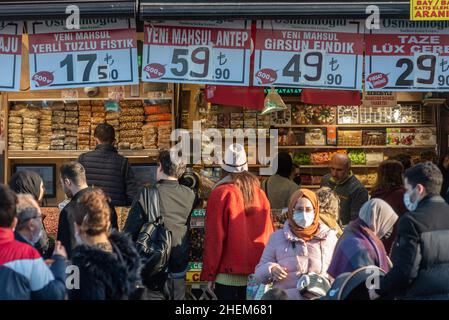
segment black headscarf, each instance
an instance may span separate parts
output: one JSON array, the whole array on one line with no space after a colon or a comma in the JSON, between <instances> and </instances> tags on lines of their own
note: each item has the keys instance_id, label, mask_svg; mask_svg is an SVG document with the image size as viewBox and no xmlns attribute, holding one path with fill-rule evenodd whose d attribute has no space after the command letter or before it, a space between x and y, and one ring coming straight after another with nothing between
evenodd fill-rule
<instances>
[{"instance_id":1,"label":"black headscarf","mask_svg":"<svg viewBox=\"0 0 449 320\"><path fill-rule=\"evenodd\" d=\"M31 171L21 171L15 173L11 178L9 185L12 190L16 193L31 194L37 202L40 194L40 186L43 181L39 174L35 172Z\"/></svg>"}]
</instances>

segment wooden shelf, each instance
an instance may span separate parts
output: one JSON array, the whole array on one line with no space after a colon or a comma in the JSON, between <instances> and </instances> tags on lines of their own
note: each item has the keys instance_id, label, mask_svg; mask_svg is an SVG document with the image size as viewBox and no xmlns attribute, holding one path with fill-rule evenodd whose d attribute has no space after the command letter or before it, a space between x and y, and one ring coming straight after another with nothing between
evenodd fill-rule
<instances>
[{"instance_id":1,"label":"wooden shelf","mask_svg":"<svg viewBox=\"0 0 449 320\"><path fill-rule=\"evenodd\" d=\"M431 146L278 146L278 149L426 149L435 148L435 144Z\"/></svg>"},{"instance_id":2,"label":"wooden shelf","mask_svg":"<svg viewBox=\"0 0 449 320\"><path fill-rule=\"evenodd\" d=\"M218 164L196 164L192 166L195 168L220 168L222 167ZM264 165L252 164L248 164L248 167L251 168L261 168L265 167L267 168L270 166L268 165Z\"/></svg>"},{"instance_id":3,"label":"wooden shelf","mask_svg":"<svg viewBox=\"0 0 449 320\"><path fill-rule=\"evenodd\" d=\"M300 169L307 168L323 168L327 169L330 167L327 165L299 165ZM352 165L351 168L378 168L378 165Z\"/></svg>"},{"instance_id":4,"label":"wooden shelf","mask_svg":"<svg viewBox=\"0 0 449 320\"><path fill-rule=\"evenodd\" d=\"M299 187L303 188L308 189L319 189L320 187L320 185L302 185ZM374 186L370 185L365 185L364 184L365 188L371 189Z\"/></svg>"},{"instance_id":5,"label":"wooden shelf","mask_svg":"<svg viewBox=\"0 0 449 320\"><path fill-rule=\"evenodd\" d=\"M276 125L270 126L273 128L321 128L330 126L334 126L338 128L409 128L432 127L436 127L436 125L434 124L342 124L340 125L292 125L288 126Z\"/></svg>"},{"instance_id":6,"label":"wooden shelf","mask_svg":"<svg viewBox=\"0 0 449 320\"><path fill-rule=\"evenodd\" d=\"M34 150L10 151L8 153L8 159L76 159L79 155L89 151L79 150L70 151L48 150L49 151ZM147 158L154 157L158 156L159 152L157 149L145 149L143 150L119 150L119 154L129 158Z\"/></svg>"}]
</instances>

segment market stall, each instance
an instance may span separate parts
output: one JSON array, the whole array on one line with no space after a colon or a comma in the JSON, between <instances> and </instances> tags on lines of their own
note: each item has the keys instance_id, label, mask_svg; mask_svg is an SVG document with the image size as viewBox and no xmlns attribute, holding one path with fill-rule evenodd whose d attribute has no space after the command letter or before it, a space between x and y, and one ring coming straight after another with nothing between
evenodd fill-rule
<instances>
[{"instance_id":1,"label":"market stall","mask_svg":"<svg viewBox=\"0 0 449 320\"><path fill-rule=\"evenodd\" d=\"M449 25L445 22L413 24L406 20L382 19L380 31L366 29L361 17L366 15L364 3L345 2L338 17L332 1L320 2L285 1L278 6L263 2L245 1L233 5L222 1L207 4L183 1L167 1L163 4L140 0L140 20L135 21L130 14L129 1L119 1L125 15L115 15L117 8L107 1L84 1L84 5L91 5L92 18L101 4L112 14L108 18L87 20L83 30L65 30L58 14L50 12L41 16L53 20L36 20L30 12L23 10L27 28L22 36L22 22L8 22L0 32L0 39L8 39L9 47L0 49L0 64L9 66L0 76L0 83L4 144L4 183L17 170L31 169L39 172L45 181L47 210L50 235L54 233L59 211L57 205L66 198L58 181L59 166L94 148L93 132L98 124L107 122L116 128L118 152L129 158L141 185L154 180L155 161L160 150L174 145L169 136L174 128L184 129L190 140L199 140L200 148L187 153L190 161L188 174L196 176L199 200L190 220L190 262L187 277L190 299L211 298L200 280L204 227L208 194L223 174L211 147L212 139L207 130L216 128L223 138L243 139L248 157L249 170L264 180L261 169L267 168L272 149L289 152L299 168L302 188L319 189L322 176L328 173L328 162L334 153L346 153L351 160L353 172L369 190L375 182L377 166L384 160L401 153L411 154L413 162L419 162L422 153L432 152L439 156L444 149L446 130L441 115L446 99L441 92L448 92ZM265 96L275 90L285 107L282 111L266 112ZM404 2L378 3L387 16L404 13ZM251 144L245 134L251 129L265 137ZM187 11L204 20L187 21L173 20L184 16ZM119 208L119 225L123 227L128 208ZM273 212L276 228L282 225L281 212ZM238 20L212 20L217 14ZM0 11L13 10L0 2ZM270 131L278 133L275 142L271 138ZM268 151L261 157L257 152L262 148ZM284 19L289 11L296 19ZM397 53L389 51L392 42ZM310 18L301 20L301 12ZM310 17L320 13L326 17ZM193 161L198 150L201 155ZM419 33L423 38L412 38Z\"/></svg>"}]
</instances>

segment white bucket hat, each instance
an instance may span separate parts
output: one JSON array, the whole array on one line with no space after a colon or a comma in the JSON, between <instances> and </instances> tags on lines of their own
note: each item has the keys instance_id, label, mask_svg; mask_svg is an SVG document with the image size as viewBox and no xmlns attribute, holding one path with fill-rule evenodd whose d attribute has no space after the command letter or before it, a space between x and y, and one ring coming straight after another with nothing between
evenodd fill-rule
<instances>
[{"instance_id":1,"label":"white bucket hat","mask_svg":"<svg viewBox=\"0 0 449 320\"><path fill-rule=\"evenodd\" d=\"M244 147L240 144L234 143L229 146L226 150L221 168L226 171L230 173L240 173L248 170L247 158L246 153Z\"/></svg>"}]
</instances>

